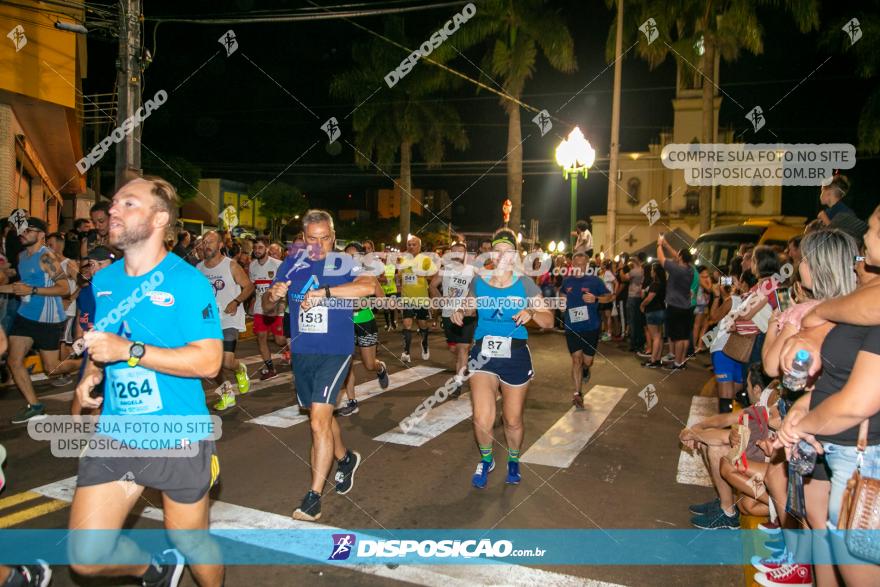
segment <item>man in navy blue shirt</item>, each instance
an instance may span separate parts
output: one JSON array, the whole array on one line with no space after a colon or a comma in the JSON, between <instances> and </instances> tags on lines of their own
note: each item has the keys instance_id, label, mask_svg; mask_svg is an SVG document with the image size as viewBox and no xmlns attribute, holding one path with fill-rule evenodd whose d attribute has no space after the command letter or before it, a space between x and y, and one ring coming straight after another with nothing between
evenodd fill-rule
<instances>
[{"instance_id":1,"label":"man in navy blue shirt","mask_svg":"<svg viewBox=\"0 0 880 587\"><path fill-rule=\"evenodd\" d=\"M334 417L337 396L347 373L354 348L354 330L351 305L327 303L328 298L358 298L370 296L378 285L375 277L358 274L357 268L352 268L350 255L327 254L334 250L335 236L333 220L329 213L321 210L311 210L302 218L306 249L297 254L287 257L277 271L273 284L263 296L263 308L273 308L286 297L290 311L291 350L296 392L300 407L310 411L313 448L311 452L312 487L293 514L294 519L316 522L321 516L320 498L335 456L337 463L337 472L334 479L337 493L346 495L353 487L354 475L362 460L357 452L347 450L342 442L340 429Z\"/></svg>"},{"instance_id":2,"label":"man in navy blue shirt","mask_svg":"<svg viewBox=\"0 0 880 587\"><path fill-rule=\"evenodd\" d=\"M612 302L613 294L608 291L603 280L596 275L597 267L590 265L588 269L586 255L582 252L575 252L572 261L572 274L563 280L560 291L566 298L566 309L564 315L567 345L572 359L572 374L575 391L571 402L579 409L584 408L582 386L590 379L590 371L599 341L601 322L598 311L598 304Z\"/></svg>"}]
</instances>

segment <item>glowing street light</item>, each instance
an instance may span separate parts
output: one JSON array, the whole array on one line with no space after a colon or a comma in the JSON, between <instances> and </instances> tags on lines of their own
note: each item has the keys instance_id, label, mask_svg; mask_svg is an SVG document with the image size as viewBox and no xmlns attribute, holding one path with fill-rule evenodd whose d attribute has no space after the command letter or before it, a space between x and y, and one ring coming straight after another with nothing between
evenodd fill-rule
<instances>
[{"instance_id":1,"label":"glowing street light","mask_svg":"<svg viewBox=\"0 0 880 587\"><path fill-rule=\"evenodd\" d=\"M401 241L402 237L400 233L398 233L395 238L395 239L398 244L402 242Z\"/></svg>"},{"instance_id":2,"label":"glowing street light","mask_svg":"<svg viewBox=\"0 0 880 587\"><path fill-rule=\"evenodd\" d=\"M517 233L517 242L518 244L522 242L522 238L523 238L521 231L520 233Z\"/></svg>"},{"instance_id":3,"label":"glowing street light","mask_svg":"<svg viewBox=\"0 0 880 587\"><path fill-rule=\"evenodd\" d=\"M575 127L568 136L557 148L555 154L556 162L563 170L564 179L571 177L571 195L570 228L572 247L574 246L574 238L577 210L577 177L581 172L586 179L589 169L595 161L596 153L579 128Z\"/></svg>"},{"instance_id":4,"label":"glowing street light","mask_svg":"<svg viewBox=\"0 0 880 587\"><path fill-rule=\"evenodd\" d=\"M560 241L557 245L557 252L560 253L564 253L566 247L564 241Z\"/></svg>"},{"instance_id":5,"label":"glowing street light","mask_svg":"<svg viewBox=\"0 0 880 587\"><path fill-rule=\"evenodd\" d=\"M552 253L555 252L556 252L557 245L555 241L551 241L548 246L548 251Z\"/></svg>"}]
</instances>

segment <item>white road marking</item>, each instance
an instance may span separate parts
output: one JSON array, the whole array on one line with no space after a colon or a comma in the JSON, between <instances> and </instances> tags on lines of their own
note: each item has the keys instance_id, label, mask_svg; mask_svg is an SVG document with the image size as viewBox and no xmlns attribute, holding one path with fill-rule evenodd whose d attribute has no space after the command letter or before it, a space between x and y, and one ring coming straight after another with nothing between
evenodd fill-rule
<instances>
[{"instance_id":1,"label":"white road marking","mask_svg":"<svg viewBox=\"0 0 880 587\"><path fill-rule=\"evenodd\" d=\"M521 462L565 468L570 466L598 430L627 391L627 388L595 385L584 396L585 409L579 410L573 407L550 428L522 455Z\"/></svg>"},{"instance_id":2,"label":"white road marking","mask_svg":"<svg viewBox=\"0 0 880 587\"><path fill-rule=\"evenodd\" d=\"M414 382L433 375L445 369L435 367L417 366L394 373L389 374L389 387L382 390L377 379L372 380L355 386L355 398L360 402L388 391ZM288 428L304 422L308 420L308 414L301 414L298 405L283 408L247 421L248 423L279 428ZM275 382L285 375L289 382L291 374L287 373L261 383Z\"/></svg>"},{"instance_id":3,"label":"white road marking","mask_svg":"<svg viewBox=\"0 0 880 587\"><path fill-rule=\"evenodd\" d=\"M619 585L517 565L503 564L457 565L401 565L393 569L384 564L360 565L340 565L341 568L394 580L434 587L465 587L473 585L512 585L534 587L621 587ZM213 500L210 512L210 526L212 530L315 530L331 532L349 532L342 529L316 523L302 522L283 515ZM275 551L307 557L314 557L315 550L301 548L310 541L306 532L300 535L297 542L280 533L276 541L268 540L265 532L249 538L249 532L242 532L240 542ZM76 477L71 477L31 490L46 497L71 502L74 494ZM162 522L163 510L152 507L145 507L139 517ZM326 563L326 557L312 559L319 563ZM319 546L329 551L323 541Z\"/></svg>"},{"instance_id":4,"label":"white road marking","mask_svg":"<svg viewBox=\"0 0 880 587\"><path fill-rule=\"evenodd\" d=\"M472 409L469 392L463 394L457 399L448 399L443 403L427 411L423 419L414 425L408 432L404 432L399 425L373 439L377 441L412 446L420 446L440 435L466 419L472 416Z\"/></svg>"},{"instance_id":5,"label":"white road marking","mask_svg":"<svg viewBox=\"0 0 880 587\"><path fill-rule=\"evenodd\" d=\"M680 454L676 477L678 483L712 487L711 478L701 457L683 449ZM696 423L717 413L717 398L696 396L693 398L686 426L691 427Z\"/></svg>"}]
</instances>

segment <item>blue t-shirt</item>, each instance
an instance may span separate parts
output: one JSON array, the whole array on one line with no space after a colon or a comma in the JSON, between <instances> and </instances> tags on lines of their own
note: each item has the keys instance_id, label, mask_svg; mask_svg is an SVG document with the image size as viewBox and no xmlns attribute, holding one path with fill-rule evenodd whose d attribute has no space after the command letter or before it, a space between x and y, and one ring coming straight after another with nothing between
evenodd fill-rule
<instances>
[{"instance_id":1,"label":"blue t-shirt","mask_svg":"<svg viewBox=\"0 0 880 587\"><path fill-rule=\"evenodd\" d=\"M305 250L296 255L287 257L277 271L273 283L290 281L288 292L291 340L290 346L292 354L313 354L348 355L354 352L354 329L352 317L352 308L322 306L312 307L306 312L300 312L301 301L309 290L322 289L326 286L334 287L352 282L357 275L357 270L351 266L343 267L341 263L344 257L334 254L332 263L325 272L326 259L316 260L309 259Z\"/></svg>"},{"instance_id":2,"label":"blue t-shirt","mask_svg":"<svg viewBox=\"0 0 880 587\"><path fill-rule=\"evenodd\" d=\"M512 284L505 288L497 288L491 285L480 276L475 276L471 283L469 296L476 297L478 321L474 336L475 340L481 339L485 336L499 336L525 340L529 337L525 326L517 326L512 318L527 306L527 299L541 295L540 290L531 278L527 276L517 276Z\"/></svg>"},{"instance_id":3,"label":"blue t-shirt","mask_svg":"<svg viewBox=\"0 0 880 587\"><path fill-rule=\"evenodd\" d=\"M200 271L170 252L157 266L144 275L133 277L126 274L124 262L116 262L96 274L92 282L96 303L95 330L116 334L130 340L165 348L178 348L198 340L223 338L220 323L220 316L211 285ZM200 379L174 376L137 366L130 368L125 360L105 366L105 378L107 382L102 415L119 416L209 416ZM208 436L207 432L185 435L192 443Z\"/></svg>"},{"instance_id":4,"label":"blue t-shirt","mask_svg":"<svg viewBox=\"0 0 880 587\"><path fill-rule=\"evenodd\" d=\"M609 293L603 280L593 275L588 275L579 277L567 277L563 281L560 292L566 296L566 310L564 314L564 322L567 327L576 332L581 332L598 330L601 326L598 311L598 302L588 303L584 302L582 295L588 292L596 296L603 296Z\"/></svg>"},{"instance_id":5,"label":"blue t-shirt","mask_svg":"<svg viewBox=\"0 0 880 587\"><path fill-rule=\"evenodd\" d=\"M80 288L80 292L77 297L77 319L81 328L84 333L90 330L94 327L96 304L91 282Z\"/></svg>"},{"instance_id":6,"label":"blue t-shirt","mask_svg":"<svg viewBox=\"0 0 880 587\"><path fill-rule=\"evenodd\" d=\"M57 323L66 321L66 316L60 296L25 295L21 299L21 303L18 309L18 314L30 320L45 323ZM51 287L56 284L43 269L40 262L43 256L50 253L49 249L44 246L29 256L26 249L19 254L18 269L22 283L35 287Z\"/></svg>"}]
</instances>

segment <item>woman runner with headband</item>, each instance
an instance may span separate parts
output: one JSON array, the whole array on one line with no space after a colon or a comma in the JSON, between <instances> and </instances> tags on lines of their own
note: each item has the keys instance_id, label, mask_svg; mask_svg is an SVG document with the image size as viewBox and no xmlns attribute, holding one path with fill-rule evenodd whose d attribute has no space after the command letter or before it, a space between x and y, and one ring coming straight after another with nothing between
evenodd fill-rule
<instances>
[{"instance_id":1,"label":"woman runner with headband","mask_svg":"<svg viewBox=\"0 0 880 587\"><path fill-rule=\"evenodd\" d=\"M479 269L470 286L468 297L472 303L455 311L450 320L461 327L465 315L478 315L478 321L474 336L475 342L469 358L471 396L475 437L481 454L481 459L472 478L473 487L486 488L488 475L494 468L492 431L496 413L496 395L500 388L505 436L508 447L508 484L520 483L519 460L523 437L523 411L525 398L533 373L531 357L527 343L528 333L524 325L533 319L540 327L549 328L553 326L553 314L548 310L527 307L529 301L543 299L540 290L531 278L515 270L518 261L516 235L507 228L495 232L492 242L493 270Z\"/></svg>"}]
</instances>

